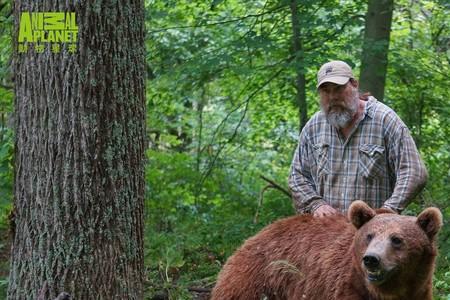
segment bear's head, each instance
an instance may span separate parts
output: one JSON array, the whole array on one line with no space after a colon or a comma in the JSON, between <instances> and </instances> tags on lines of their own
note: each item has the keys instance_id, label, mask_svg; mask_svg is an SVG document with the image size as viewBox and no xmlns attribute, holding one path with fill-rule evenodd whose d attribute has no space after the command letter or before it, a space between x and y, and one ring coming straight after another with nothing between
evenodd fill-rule
<instances>
[{"instance_id":1,"label":"bear's head","mask_svg":"<svg viewBox=\"0 0 450 300\"><path fill-rule=\"evenodd\" d=\"M406 216L389 213L385 210L374 210L362 201L354 201L350 207L348 213L349 220L357 229L353 245L353 257L356 261L356 266L364 276L367 285L379 290L389 291L394 290L398 291L407 282L421 285L430 284L431 277L434 269L434 261L436 254L435 238L442 225L442 213L436 208L428 208L422 211L418 217Z\"/></svg>"}]
</instances>

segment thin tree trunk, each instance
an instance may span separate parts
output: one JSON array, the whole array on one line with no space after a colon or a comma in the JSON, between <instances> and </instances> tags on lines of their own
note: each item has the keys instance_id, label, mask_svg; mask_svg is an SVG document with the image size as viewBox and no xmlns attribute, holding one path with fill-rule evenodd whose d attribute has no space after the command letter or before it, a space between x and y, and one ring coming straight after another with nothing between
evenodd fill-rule
<instances>
[{"instance_id":1,"label":"thin tree trunk","mask_svg":"<svg viewBox=\"0 0 450 300\"><path fill-rule=\"evenodd\" d=\"M363 91L368 91L379 100L383 102L388 60L388 52L393 10L394 5L392 0L369 0L366 17L364 43L363 48L361 67L360 86Z\"/></svg>"},{"instance_id":2,"label":"thin tree trunk","mask_svg":"<svg viewBox=\"0 0 450 300\"><path fill-rule=\"evenodd\" d=\"M204 106L206 102L206 87L204 86L203 85L201 95L199 100L197 103L197 123L198 129L197 140L196 167L196 171L200 173L201 157L202 138L203 130L203 114Z\"/></svg>"},{"instance_id":3,"label":"thin tree trunk","mask_svg":"<svg viewBox=\"0 0 450 300\"><path fill-rule=\"evenodd\" d=\"M197 135L196 162L196 170L197 174L200 174L201 162L202 151L201 150L202 146L203 124L203 114L204 106L206 102L206 91L207 91L205 86L203 86L200 98L196 106L198 131ZM198 209L199 202L199 198L201 191L202 186L198 184L195 193L195 205ZM195 139L195 136L192 138Z\"/></svg>"},{"instance_id":4,"label":"thin tree trunk","mask_svg":"<svg viewBox=\"0 0 450 300\"><path fill-rule=\"evenodd\" d=\"M417 148L420 149L422 145L422 130L423 118L425 106L425 93L423 90L420 94L418 106L418 118L416 122L417 122L417 135L415 136L415 140Z\"/></svg>"},{"instance_id":5,"label":"thin tree trunk","mask_svg":"<svg viewBox=\"0 0 450 300\"><path fill-rule=\"evenodd\" d=\"M295 86L297 91L296 98L296 104L299 109L299 131L301 131L307 121L306 87L305 70L303 58L303 50L301 38L301 33L299 17L297 0L291 0L290 6L291 10L292 29L293 31L292 39L293 45L293 50L295 57L296 75Z\"/></svg>"},{"instance_id":6,"label":"thin tree trunk","mask_svg":"<svg viewBox=\"0 0 450 300\"><path fill-rule=\"evenodd\" d=\"M72 54L62 47L61 53L53 53L48 49L39 54L30 49L27 54L16 54L14 58L15 90L15 181L14 187L15 231L13 240L8 295L8 299L53 299L63 291L69 293L73 299L143 299L143 222L145 131L145 90L144 8L143 1L120 1L82 2L19 0L14 2L16 38L20 11L76 11L79 30L78 52Z\"/></svg>"}]
</instances>

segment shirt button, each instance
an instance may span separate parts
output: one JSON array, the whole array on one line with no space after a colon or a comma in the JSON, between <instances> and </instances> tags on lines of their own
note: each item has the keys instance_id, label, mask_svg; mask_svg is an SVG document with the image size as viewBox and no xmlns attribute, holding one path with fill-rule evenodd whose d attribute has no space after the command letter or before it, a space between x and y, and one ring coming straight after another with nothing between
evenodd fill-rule
<instances>
[{"instance_id":1,"label":"shirt button","mask_svg":"<svg viewBox=\"0 0 450 300\"><path fill-rule=\"evenodd\" d=\"M341 196L344 197L344 193L342 193Z\"/></svg>"}]
</instances>

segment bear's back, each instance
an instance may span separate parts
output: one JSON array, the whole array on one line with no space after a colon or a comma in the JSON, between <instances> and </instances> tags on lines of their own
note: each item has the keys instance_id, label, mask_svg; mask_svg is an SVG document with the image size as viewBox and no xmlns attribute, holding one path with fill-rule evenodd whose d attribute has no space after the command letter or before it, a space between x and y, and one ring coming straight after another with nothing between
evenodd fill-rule
<instances>
[{"instance_id":1,"label":"bear's back","mask_svg":"<svg viewBox=\"0 0 450 300\"><path fill-rule=\"evenodd\" d=\"M350 273L351 261L351 256L348 252L353 240L355 229L343 215L321 218L317 218L307 215L300 215L279 220L263 229L256 235L245 242L227 262L219 277L221 282L228 282L231 287L233 282L250 283L250 286L245 287L239 286L252 292L240 299L260 299L263 294L272 299L294 299L300 296L306 299L314 298L319 300L321 292L325 296L331 292L323 289L323 280L329 280L329 289L335 289L336 278ZM235 274L238 269L240 274ZM233 270L232 274L227 270ZM229 289L226 285L223 289ZM218 297L214 299L226 299Z\"/></svg>"},{"instance_id":2,"label":"bear's back","mask_svg":"<svg viewBox=\"0 0 450 300\"><path fill-rule=\"evenodd\" d=\"M351 223L342 215L319 218L308 216L297 216L280 220L266 227L253 237L248 239L229 259L222 270L212 294L212 300L258 300L262 299L279 300L303 299L318 300L326 299L333 300L345 299L350 300L384 299L399 300L432 300L432 282L435 259L437 253L436 236L443 224L441 212L436 208L426 208L416 217L398 215L384 209L374 210L362 201L354 201L349 208L348 217Z\"/></svg>"}]
</instances>

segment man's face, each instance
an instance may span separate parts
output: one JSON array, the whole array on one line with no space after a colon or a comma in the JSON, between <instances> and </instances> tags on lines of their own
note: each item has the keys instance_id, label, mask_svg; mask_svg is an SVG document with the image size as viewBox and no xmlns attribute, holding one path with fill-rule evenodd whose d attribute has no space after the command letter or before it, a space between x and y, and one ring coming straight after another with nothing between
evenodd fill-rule
<instances>
[{"instance_id":1,"label":"man's face","mask_svg":"<svg viewBox=\"0 0 450 300\"><path fill-rule=\"evenodd\" d=\"M359 99L357 87L357 82L350 81L346 84L342 85L338 85L330 82L324 83L319 87L320 102L321 110L325 115L330 124L339 129L347 127L350 124L358 109Z\"/></svg>"}]
</instances>

